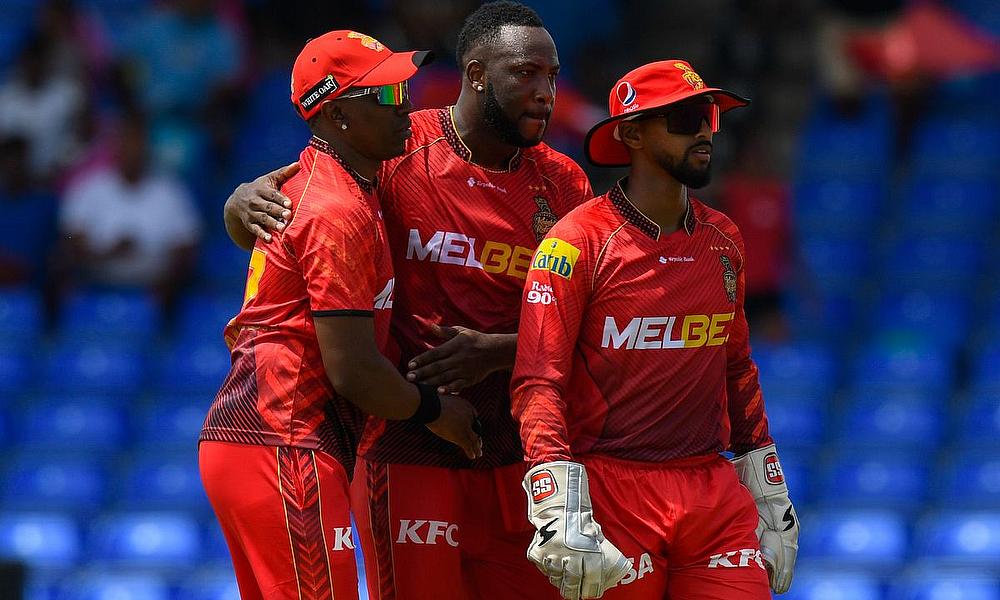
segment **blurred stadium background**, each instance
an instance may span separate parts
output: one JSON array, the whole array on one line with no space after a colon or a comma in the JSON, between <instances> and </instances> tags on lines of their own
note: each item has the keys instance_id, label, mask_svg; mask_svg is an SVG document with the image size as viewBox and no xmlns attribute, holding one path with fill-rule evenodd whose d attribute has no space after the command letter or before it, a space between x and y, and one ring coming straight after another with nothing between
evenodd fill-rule
<instances>
[{"instance_id":1,"label":"blurred stadium background","mask_svg":"<svg viewBox=\"0 0 1000 600\"><path fill-rule=\"evenodd\" d=\"M751 264L748 308L770 419L803 526L799 562L790 600L997 600L1000 596L1000 120L995 112L1000 8L995 0L956 0L947 2L724 0L677 1L531 0L557 42L563 66L555 118L546 140L583 163L599 193L622 173L587 167L580 150L583 133L605 113L608 88L623 72L651 59L686 57L707 81L753 97L753 106L726 119L716 141L715 182L697 195L728 212L744 230ZM413 82L417 107L447 105L458 93L452 48L462 19L479 3L472 0L362 0L324 3L265 0L3 0L0 11L0 200L5 226L0 245L0 562L0 598L20 599L19 577L30 600L220 600L238 597L223 540L201 490L195 444L204 414L229 365L221 328L239 307L248 260L225 237L220 207L234 185L295 159L308 134L287 100L290 63L306 38L339 27L371 33L393 48L434 48L440 60ZM64 234L83 230L96 246L103 230L146 233L159 242L80 250ZM104 200L109 190L154 208L132 213ZM133 197L107 183L107 177L137 181Z\"/></svg>"}]
</instances>

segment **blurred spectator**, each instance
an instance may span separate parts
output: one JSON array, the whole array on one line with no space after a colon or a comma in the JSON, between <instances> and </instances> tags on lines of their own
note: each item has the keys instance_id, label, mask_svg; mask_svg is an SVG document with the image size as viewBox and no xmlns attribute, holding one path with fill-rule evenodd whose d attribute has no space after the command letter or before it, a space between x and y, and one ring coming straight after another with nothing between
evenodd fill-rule
<instances>
[{"instance_id":1,"label":"blurred spectator","mask_svg":"<svg viewBox=\"0 0 1000 600\"><path fill-rule=\"evenodd\" d=\"M203 110L232 83L240 68L240 50L237 38L233 31L222 23L214 11L214 0L175 0L141 18L135 28L126 35L123 44L124 57L130 68L129 74L137 99L154 120L167 116L200 116Z\"/></svg>"},{"instance_id":2,"label":"blurred spectator","mask_svg":"<svg viewBox=\"0 0 1000 600\"><path fill-rule=\"evenodd\" d=\"M48 178L60 167L71 161L80 146L76 127L86 106L83 87L76 78L59 73L53 66L53 48L49 40L37 35L23 48L11 77L0 86L0 135L21 135L29 141L31 153L30 162L33 175L38 178Z\"/></svg>"},{"instance_id":3,"label":"blurred spectator","mask_svg":"<svg viewBox=\"0 0 1000 600\"><path fill-rule=\"evenodd\" d=\"M114 165L83 176L69 186L60 207L59 222L64 244L57 267L57 275L62 284L78 281L117 287L152 287L166 304L170 304L190 275L201 228L194 205L182 183L172 177L153 173L149 165L149 143L146 123L140 116L132 115L123 120L117 139Z\"/></svg>"},{"instance_id":4,"label":"blurred spectator","mask_svg":"<svg viewBox=\"0 0 1000 600\"><path fill-rule=\"evenodd\" d=\"M97 80L101 78L110 61L110 43L99 24L87 14L78 10L73 0L49 0L40 6L37 26L39 34L45 38L52 47L52 68L64 76L87 76Z\"/></svg>"},{"instance_id":5,"label":"blurred spectator","mask_svg":"<svg viewBox=\"0 0 1000 600\"><path fill-rule=\"evenodd\" d=\"M21 284L40 284L50 252L56 238L56 200L53 194L39 186L33 181L29 164L29 143L24 137L7 137L0 140L0 210L7 221L6 233L0 238L0 285Z\"/></svg>"}]
</instances>

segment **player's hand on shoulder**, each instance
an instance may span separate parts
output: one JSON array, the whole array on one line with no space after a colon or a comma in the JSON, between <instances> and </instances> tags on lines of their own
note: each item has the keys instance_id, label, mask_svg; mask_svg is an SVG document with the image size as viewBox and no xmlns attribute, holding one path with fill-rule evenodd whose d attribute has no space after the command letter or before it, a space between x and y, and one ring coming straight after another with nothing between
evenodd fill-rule
<instances>
[{"instance_id":1,"label":"player's hand on shoulder","mask_svg":"<svg viewBox=\"0 0 1000 600\"><path fill-rule=\"evenodd\" d=\"M459 446L471 461L481 457L483 453L483 446L479 421L476 410L466 399L453 395L441 395L441 413L438 419L426 425L431 431L443 439Z\"/></svg>"},{"instance_id":2,"label":"player's hand on shoulder","mask_svg":"<svg viewBox=\"0 0 1000 600\"><path fill-rule=\"evenodd\" d=\"M414 382L437 386L440 393L455 393L478 383L500 367L505 350L499 339L504 336L483 333L463 326L439 326L435 324L429 324L435 334L444 340L440 345L413 358L408 364L407 380Z\"/></svg>"},{"instance_id":3,"label":"player's hand on shoulder","mask_svg":"<svg viewBox=\"0 0 1000 600\"><path fill-rule=\"evenodd\" d=\"M271 240L271 232L283 230L291 214L292 202L279 191L282 185L300 170L299 162L296 162L259 177L250 182L239 185L226 202L224 210L229 215L235 215L245 228L258 238L266 242Z\"/></svg>"}]
</instances>

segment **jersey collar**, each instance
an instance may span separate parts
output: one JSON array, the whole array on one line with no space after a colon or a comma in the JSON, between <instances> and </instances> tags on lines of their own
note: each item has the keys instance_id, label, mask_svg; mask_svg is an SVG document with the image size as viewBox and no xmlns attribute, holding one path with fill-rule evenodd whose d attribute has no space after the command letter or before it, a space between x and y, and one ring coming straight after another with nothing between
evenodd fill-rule
<instances>
[{"instance_id":1,"label":"jersey collar","mask_svg":"<svg viewBox=\"0 0 1000 600\"><path fill-rule=\"evenodd\" d=\"M309 145L317 150L334 158L339 165L352 177L360 188L367 193L373 194L378 180L369 180L365 178L346 162L334 149L329 143L314 135L309 141Z\"/></svg>"},{"instance_id":2,"label":"jersey collar","mask_svg":"<svg viewBox=\"0 0 1000 600\"><path fill-rule=\"evenodd\" d=\"M609 199L624 219L638 228L649 237L655 240L659 239L661 230L659 225L644 214L631 202L623 190L628 177L624 177L616 182L608 193ZM689 236L693 235L696 223L691 201L688 196L683 221L685 231Z\"/></svg>"}]
</instances>

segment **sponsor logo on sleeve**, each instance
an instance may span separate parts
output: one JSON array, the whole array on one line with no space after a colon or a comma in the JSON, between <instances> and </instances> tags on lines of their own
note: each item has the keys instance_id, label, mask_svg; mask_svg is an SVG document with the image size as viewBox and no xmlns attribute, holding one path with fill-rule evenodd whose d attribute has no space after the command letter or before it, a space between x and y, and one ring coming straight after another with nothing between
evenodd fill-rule
<instances>
[{"instance_id":1,"label":"sponsor logo on sleeve","mask_svg":"<svg viewBox=\"0 0 1000 600\"><path fill-rule=\"evenodd\" d=\"M547 238L542 241L531 262L531 270L546 270L567 280L572 278L574 268L580 254L580 249L559 238Z\"/></svg>"},{"instance_id":2,"label":"sponsor logo on sleeve","mask_svg":"<svg viewBox=\"0 0 1000 600\"><path fill-rule=\"evenodd\" d=\"M737 291L737 275L728 256L723 255L719 257L723 267L723 278L724 288L729 302L733 303L736 301Z\"/></svg>"}]
</instances>

